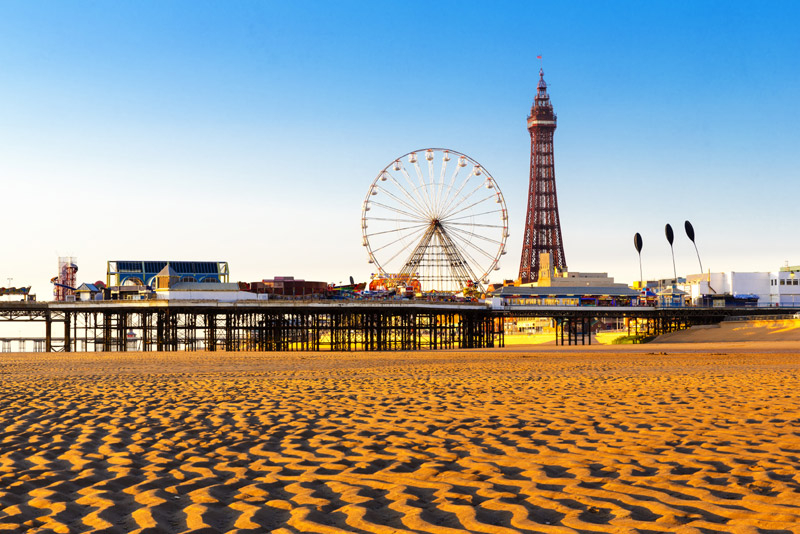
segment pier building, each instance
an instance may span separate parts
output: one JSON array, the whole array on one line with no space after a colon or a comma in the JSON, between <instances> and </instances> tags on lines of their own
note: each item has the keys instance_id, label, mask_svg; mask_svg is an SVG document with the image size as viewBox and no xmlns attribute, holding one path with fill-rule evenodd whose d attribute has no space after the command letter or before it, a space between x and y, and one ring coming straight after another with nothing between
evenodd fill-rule
<instances>
[{"instance_id":1,"label":"pier building","mask_svg":"<svg viewBox=\"0 0 800 534\"><path fill-rule=\"evenodd\" d=\"M800 266L785 265L777 270L769 272L712 272L688 275L683 284L678 284L679 288L686 292L691 304L699 306L720 306L743 305L746 301L749 305L763 307L789 307L800 306Z\"/></svg>"},{"instance_id":2,"label":"pier building","mask_svg":"<svg viewBox=\"0 0 800 534\"><path fill-rule=\"evenodd\" d=\"M129 260L114 260L107 262L107 286L146 286L155 287L158 274L168 265L180 282L219 283L229 283L229 270L228 263L224 261L165 261Z\"/></svg>"}]
</instances>

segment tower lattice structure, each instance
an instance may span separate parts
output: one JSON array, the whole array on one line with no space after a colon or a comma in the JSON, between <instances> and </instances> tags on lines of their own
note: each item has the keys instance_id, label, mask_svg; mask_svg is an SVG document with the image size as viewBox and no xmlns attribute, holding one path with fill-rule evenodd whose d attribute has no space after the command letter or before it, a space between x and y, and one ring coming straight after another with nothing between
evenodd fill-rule
<instances>
[{"instance_id":1,"label":"tower lattice structure","mask_svg":"<svg viewBox=\"0 0 800 534\"><path fill-rule=\"evenodd\" d=\"M564 271L567 267L564 252L557 201L553 152L553 139L556 126L556 119L541 68L536 96L527 123L531 138L530 178L526 220L519 276L521 283L534 282L538 280L540 267L540 253L550 253L551 266Z\"/></svg>"}]
</instances>

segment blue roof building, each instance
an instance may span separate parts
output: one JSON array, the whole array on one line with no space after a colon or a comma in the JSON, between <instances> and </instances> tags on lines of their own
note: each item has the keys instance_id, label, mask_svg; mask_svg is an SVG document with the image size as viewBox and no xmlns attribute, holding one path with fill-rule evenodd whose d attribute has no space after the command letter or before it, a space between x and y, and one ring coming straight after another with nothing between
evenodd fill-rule
<instances>
[{"instance_id":1,"label":"blue roof building","mask_svg":"<svg viewBox=\"0 0 800 534\"><path fill-rule=\"evenodd\" d=\"M178 277L178 282L219 283L229 283L229 270L227 262L209 261L150 261L128 260L107 261L107 286L135 285L155 287L157 275L168 266L170 273Z\"/></svg>"}]
</instances>

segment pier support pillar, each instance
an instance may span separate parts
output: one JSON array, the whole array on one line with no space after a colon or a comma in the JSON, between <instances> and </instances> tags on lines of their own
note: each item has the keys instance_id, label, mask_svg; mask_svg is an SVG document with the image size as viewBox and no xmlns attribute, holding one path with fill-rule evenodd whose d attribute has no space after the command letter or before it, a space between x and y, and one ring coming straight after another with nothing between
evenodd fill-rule
<instances>
[{"instance_id":1,"label":"pier support pillar","mask_svg":"<svg viewBox=\"0 0 800 534\"><path fill-rule=\"evenodd\" d=\"M52 352L52 322L50 312L48 311L45 316L45 352Z\"/></svg>"}]
</instances>

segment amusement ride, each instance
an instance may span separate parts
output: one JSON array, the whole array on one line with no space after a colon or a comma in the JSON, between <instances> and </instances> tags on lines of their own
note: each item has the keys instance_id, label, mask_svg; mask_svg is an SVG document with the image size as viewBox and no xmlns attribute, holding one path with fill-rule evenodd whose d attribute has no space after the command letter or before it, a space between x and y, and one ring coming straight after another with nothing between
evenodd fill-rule
<instances>
[{"instance_id":1,"label":"amusement ride","mask_svg":"<svg viewBox=\"0 0 800 534\"><path fill-rule=\"evenodd\" d=\"M372 279L381 281L387 289L401 287L419 292L443 292L482 291L488 283L490 274L496 270L501 256L505 254L508 234L508 215L504 197L496 181L482 165L467 155L448 149L428 148L411 152L397 158L379 172L369 187L363 204L361 221L363 244L367 251L369 261L376 269Z\"/></svg>"}]
</instances>

